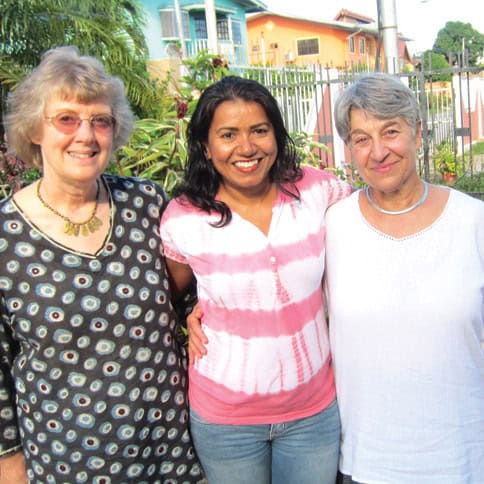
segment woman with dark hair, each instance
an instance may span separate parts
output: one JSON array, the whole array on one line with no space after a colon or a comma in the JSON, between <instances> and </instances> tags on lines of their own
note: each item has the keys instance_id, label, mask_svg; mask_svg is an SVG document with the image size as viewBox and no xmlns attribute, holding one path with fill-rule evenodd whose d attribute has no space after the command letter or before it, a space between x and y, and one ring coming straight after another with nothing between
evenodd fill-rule
<instances>
[{"instance_id":1,"label":"woman with dark hair","mask_svg":"<svg viewBox=\"0 0 484 484\"><path fill-rule=\"evenodd\" d=\"M349 194L349 187L329 173L310 167L300 168L293 143L285 128L277 102L266 88L254 81L230 76L212 85L202 94L188 129L189 155L184 183L162 217L161 232L170 280L175 296L182 296L195 274L204 331L209 340L203 358L197 358L190 368L191 431L197 451L210 483L272 483L296 484L334 483L337 469L340 429L321 286L325 252L325 212L329 206Z\"/></svg>"}]
</instances>

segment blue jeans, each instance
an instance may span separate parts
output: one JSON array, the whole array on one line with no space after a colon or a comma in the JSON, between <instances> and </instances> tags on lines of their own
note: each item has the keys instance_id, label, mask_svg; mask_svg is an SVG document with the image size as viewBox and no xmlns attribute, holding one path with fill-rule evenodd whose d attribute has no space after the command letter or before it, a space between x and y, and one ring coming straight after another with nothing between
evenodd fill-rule
<instances>
[{"instance_id":1,"label":"blue jeans","mask_svg":"<svg viewBox=\"0 0 484 484\"><path fill-rule=\"evenodd\" d=\"M205 471L209 484L334 484L336 479L339 455L340 427L339 413L336 400L325 409L314 416L279 424L245 425L234 425L212 424L203 419L191 408L190 419L192 437L199 458Z\"/></svg>"}]
</instances>

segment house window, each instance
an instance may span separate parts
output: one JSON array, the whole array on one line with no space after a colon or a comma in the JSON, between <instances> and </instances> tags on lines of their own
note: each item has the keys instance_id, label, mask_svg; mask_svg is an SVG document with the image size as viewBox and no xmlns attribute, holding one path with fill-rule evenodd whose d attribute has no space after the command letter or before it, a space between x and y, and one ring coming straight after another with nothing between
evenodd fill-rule
<instances>
[{"instance_id":1,"label":"house window","mask_svg":"<svg viewBox=\"0 0 484 484\"><path fill-rule=\"evenodd\" d=\"M352 54L353 53L355 52L355 45L354 36L350 36L352 37L349 37L349 50Z\"/></svg>"},{"instance_id":2,"label":"house window","mask_svg":"<svg viewBox=\"0 0 484 484\"><path fill-rule=\"evenodd\" d=\"M205 17L199 16L195 16L197 17L193 17L193 21L195 34L195 38L198 39L207 39L208 37L206 20Z\"/></svg>"},{"instance_id":3,"label":"house window","mask_svg":"<svg viewBox=\"0 0 484 484\"><path fill-rule=\"evenodd\" d=\"M297 50L298 56L310 55L319 54L319 38L310 38L306 39L297 40Z\"/></svg>"},{"instance_id":4,"label":"house window","mask_svg":"<svg viewBox=\"0 0 484 484\"><path fill-rule=\"evenodd\" d=\"M217 16L217 38L220 40L230 40L230 34L228 18L227 16L221 17Z\"/></svg>"},{"instance_id":5,"label":"house window","mask_svg":"<svg viewBox=\"0 0 484 484\"><path fill-rule=\"evenodd\" d=\"M362 37L360 37L359 40L359 52L360 54L364 54L365 52L365 39Z\"/></svg>"},{"instance_id":6,"label":"house window","mask_svg":"<svg viewBox=\"0 0 484 484\"><path fill-rule=\"evenodd\" d=\"M162 39L177 39L180 37L178 31L175 10L170 9L170 10L160 10L161 24L161 35ZM187 11L181 11L182 22L183 30L183 34L184 38L190 38L189 23L189 17Z\"/></svg>"},{"instance_id":7,"label":"house window","mask_svg":"<svg viewBox=\"0 0 484 484\"><path fill-rule=\"evenodd\" d=\"M232 20L232 39L234 44L237 45L242 45L241 22L234 20Z\"/></svg>"}]
</instances>

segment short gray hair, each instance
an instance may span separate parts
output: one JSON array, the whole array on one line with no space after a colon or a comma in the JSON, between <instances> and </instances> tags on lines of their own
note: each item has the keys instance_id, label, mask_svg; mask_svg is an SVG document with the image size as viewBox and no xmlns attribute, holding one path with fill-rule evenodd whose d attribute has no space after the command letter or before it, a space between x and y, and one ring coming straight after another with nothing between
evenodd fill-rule
<instances>
[{"instance_id":1,"label":"short gray hair","mask_svg":"<svg viewBox=\"0 0 484 484\"><path fill-rule=\"evenodd\" d=\"M32 142L32 138L39 133L47 102L55 97L65 100L73 100L84 103L97 102L105 102L111 106L112 114L115 119L115 129L113 137L113 151L117 150L127 142L133 128L133 115L125 94L123 82L119 79L108 74L100 61L90 56L81 56L77 48L72 46L65 46L49 50L43 55L40 63L10 94L7 101L7 114L5 118L6 137L8 146L18 157L28 164L41 168L42 162L40 147Z\"/></svg>"},{"instance_id":2,"label":"short gray hair","mask_svg":"<svg viewBox=\"0 0 484 484\"><path fill-rule=\"evenodd\" d=\"M405 86L398 77L383 73L372 73L359 78L352 84L345 88L336 100L334 111L335 124L339 135L345 143L349 143L351 130L350 121L351 109L361 109L380 119L388 119L396 117L402 117L416 133L421 119L419 106L412 90Z\"/></svg>"}]
</instances>

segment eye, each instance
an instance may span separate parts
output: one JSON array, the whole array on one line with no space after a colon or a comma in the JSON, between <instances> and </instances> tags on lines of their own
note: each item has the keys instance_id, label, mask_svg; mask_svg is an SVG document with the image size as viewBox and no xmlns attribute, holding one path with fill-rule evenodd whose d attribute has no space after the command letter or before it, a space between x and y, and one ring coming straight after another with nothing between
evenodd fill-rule
<instances>
[{"instance_id":1,"label":"eye","mask_svg":"<svg viewBox=\"0 0 484 484\"><path fill-rule=\"evenodd\" d=\"M221 134L221 136L223 139L227 139L228 140L233 139L234 135L232 132L225 132Z\"/></svg>"},{"instance_id":2,"label":"eye","mask_svg":"<svg viewBox=\"0 0 484 484\"><path fill-rule=\"evenodd\" d=\"M254 133L260 135L264 135L268 133L269 131L269 129L267 128L256 128L254 131Z\"/></svg>"},{"instance_id":3,"label":"eye","mask_svg":"<svg viewBox=\"0 0 484 484\"><path fill-rule=\"evenodd\" d=\"M361 145L360 146L365 144L368 142L368 138L364 136L360 136L358 137L353 139L353 144L357 145Z\"/></svg>"},{"instance_id":4,"label":"eye","mask_svg":"<svg viewBox=\"0 0 484 484\"><path fill-rule=\"evenodd\" d=\"M107 128L111 128L114 124L114 119L113 117L109 115L100 114L92 117L92 123L95 127L107 129Z\"/></svg>"},{"instance_id":5,"label":"eye","mask_svg":"<svg viewBox=\"0 0 484 484\"><path fill-rule=\"evenodd\" d=\"M75 125L79 123L79 118L77 115L69 113L61 113L55 117L55 121L63 125L70 126L71 126Z\"/></svg>"}]
</instances>

